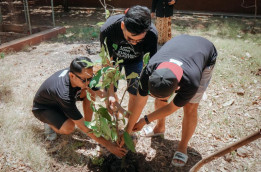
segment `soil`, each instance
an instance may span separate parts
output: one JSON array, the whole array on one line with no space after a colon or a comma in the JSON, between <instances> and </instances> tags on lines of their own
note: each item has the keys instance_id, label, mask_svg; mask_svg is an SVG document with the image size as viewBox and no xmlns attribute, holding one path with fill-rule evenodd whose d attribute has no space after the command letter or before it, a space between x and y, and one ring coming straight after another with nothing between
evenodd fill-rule
<instances>
[{"instance_id":1,"label":"soil","mask_svg":"<svg viewBox=\"0 0 261 172\"><path fill-rule=\"evenodd\" d=\"M165 137L146 138L138 136L138 141L136 147L136 153L129 152L126 157L124 162L116 157L110 154L95 142L77 130L72 135L66 136L59 136L56 142L48 142L44 140L43 127L40 122L33 118L31 111L31 102L35 93L43 81L56 71L68 67L71 61L76 57L85 55L89 57L94 61L98 60L99 44L98 40L94 40L89 43L83 44L69 44L49 42L44 42L37 46L29 47L23 51L8 55L1 60L1 68L0 73L5 77L11 80L5 80L0 85L1 90L0 94L1 98L0 108L2 111L10 98L13 102L13 109L18 109L18 114L26 112L26 118L32 121L34 129L47 151L49 156L53 159L50 166L50 171L68 171L72 172L81 171L122 171L121 167L126 171L188 171L198 162L204 157L240 139L229 135L228 131L221 131L226 136L222 138L212 133L212 129L206 129L215 123L215 119L212 121L204 121L203 116L210 112L217 114L222 107L225 108L230 105L234 115L242 114L245 108L238 105L233 105L234 101L224 105L227 101L220 96L224 93L217 88L213 84L209 86L208 97L220 98L214 105L211 99L207 99L201 103L203 108L199 108L199 113L203 114L198 122L201 124L194 135L188 149L189 162L182 168L174 168L170 163L173 155L177 148L180 139L182 115L182 111L176 112L174 116L167 117ZM238 169L242 170L249 161L254 162L259 161L261 156L260 149L260 140L250 144L243 149L243 153L237 154L231 158L231 154L225 157L220 158L214 162L207 165L203 170L206 171L232 171ZM10 171L21 171L20 168L25 171L34 171L30 166L21 159L14 157L10 157L7 153L0 154L0 164L12 161ZM256 96L255 103L246 108L253 113L260 113L261 97ZM101 166L93 164L91 158L89 158L95 156L105 160ZM153 110L153 100L151 97L143 114L147 114ZM119 94L122 94L125 86L125 82L120 82ZM224 89L232 94L233 90L230 85L224 85ZM123 107L127 108L127 96L123 102ZM248 128L246 132L250 134L253 131ZM261 169L260 164L257 163L257 169ZM260 75L260 69L255 75ZM154 127L155 123L150 124ZM244 94L243 90L240 94ZM234 128L239 128L239 125ZM20 102L27 102L21 104Z\"/></svg>"}]
</instances>

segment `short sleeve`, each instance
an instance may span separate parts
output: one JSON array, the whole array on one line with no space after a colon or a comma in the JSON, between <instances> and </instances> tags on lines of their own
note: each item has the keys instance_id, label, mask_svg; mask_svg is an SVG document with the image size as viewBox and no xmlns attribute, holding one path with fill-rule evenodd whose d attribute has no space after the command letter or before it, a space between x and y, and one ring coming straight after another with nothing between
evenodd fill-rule
<instances>
[{"instance_id":1,"label":"short sleeve","mask_svg":"<svg viewBox=\"0 0 261 172\"><path fill-rule=\"evenodd\" d=\"M83 117L79 110L78 109L75 103L76 102L71 100L67 100L65 101L59 101L61 107L63 112L64 112L67 117L73 120L78 120L82 118Z\"/></svg>"}]
</instances>

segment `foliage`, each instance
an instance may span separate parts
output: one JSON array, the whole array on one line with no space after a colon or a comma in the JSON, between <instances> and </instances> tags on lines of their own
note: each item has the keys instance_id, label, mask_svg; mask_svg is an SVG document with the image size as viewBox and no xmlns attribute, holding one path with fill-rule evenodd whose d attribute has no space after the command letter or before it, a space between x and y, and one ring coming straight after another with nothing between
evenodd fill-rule
<instances>
[{"instance_id":1,"label":"foliage","mask_svg":"<svg viewBox=\"0 0 261 172\"><path fill-rule=\"evenodd\" d=\"M111 60L110 56L106 42L107 42L107 38L105 38L104 45L102 45L100 54L102 66L104 67L97 71L95 75L89 84L90 88L97 87L101 89L108 89L112 83L117 89L118 85L118 81L123 78L124 80L136 78L139 76L137 73L133 72L125 78L125 75L121 74L120 68L119 64L123 63L123 60L119 60L115 61ZM108 109L99 104L93 102L91 98L91 94L87 91L87 97L90 102L91 100L91 109L93 110L95 118L90 122L85 121L85 125L92 130L91 132L97 137L103 137L108 140L115 142L118 138L118 121L122 120L125 125L125 118L117 119L117 115L112 114L112 116L109 114ZM135 152L135 147L133 142L130 136L127 132L124 132L123 137L126 145L131 151ZM146 53L143 58L144 67L148 63L149 59L149 53ZM125 93L127 89L130 85L129 84L125 91L121 100L123 100ZM88 64L88 66L93 65L86 61L81 61ZM95 105L99 105L97 109ZM107 97L103 99L105 100L107 98Z\"/></svg>"},{"instance_id":2,"label":"foliage","mask_svg":"<svg viewBox=\"0 0 261 172\"><path fill-rule=\"evenodd\" d=\"M130 135L129 136L128 132L124 132L124 134L123 135L126 146L133 152L135 152L135 146Z\"/></svg>"},{"instance_id":3,"label":"foliage","mask_svg":"<svg viewBox=\"0 0 261 172\"><path fill-rule=\"evenodd\" d=\"M91 159L92 164L100 166L102 166L103 162L104 162L104 158L97 157L93 156Z\"/></svg>"},{"instance_id":4,"label":"foliage","mask_svg":"<svg viewBox=\"0 0 261 172\"><path fill-rule=\"evenodd\" d=\"M143 68L148 64L150 57L150 53L146 53L143 57L143 63L144 67Z\"/></svg>"},{"instance_id":5,"label":"foliage","mask_svg":"<svg viewBox=\"0 0 261 172\"><path fill-rule=\"evenodd\" d=\"M117 125L119 120L121 120L125 123L125 119L117 119L116 115L113 114L112 116L109 114L108 109L97 103L92 101L91 94L87 91L87 98L91 103L91 107L94 113L94 119L90 122L85 121L85 125L92 130L91 132L97 137L103 137L107 140L110 140L114 142L118 140L118 127ZM120 79L127 79L139 77L137 73L133 73L126 78L125 75L121 74L119 64L123 62L123 60L111 61L109 53L106 43L106 38L105 40L105 46L102 46L100 54L102 60L101 61L103 68L98 71L90 82L90 88L97 87L101 89L108 89L112 83L116 87L118 87L118 82ZM135 151L135 147L131 138L128 133L124 133L124 137L126 145L130 150ZM88 66L93 64L89 64L85 61L81 61L88 64ZM97 109L95 105L99 105ZM108 65L110 66L105 66Z\"/></svg>"},{"instance_id":6,"label":"foliage","mask_svg":"<svg viewBox=\"0 0 261 172\"><path fill-rule=\"evenodd\" d=\"M99 37L99 27L87 26L71 26L73 27L66 28L66 34L59 34L57 38L53 38L54 41L60 42L73 43L77 41L84 43L87 41L85 40L91 40L95 39Z\"/></svg>"},{"instance_id":7,"label":"foliage","mask_svg":"<svg viewBox=\"0 0 261 172\"><path fill-rule=\"evenodd\" d=\"M2 51L0 54L1 59L2 59L6 56L5 55Z\"/></svg>"}]
</instances>

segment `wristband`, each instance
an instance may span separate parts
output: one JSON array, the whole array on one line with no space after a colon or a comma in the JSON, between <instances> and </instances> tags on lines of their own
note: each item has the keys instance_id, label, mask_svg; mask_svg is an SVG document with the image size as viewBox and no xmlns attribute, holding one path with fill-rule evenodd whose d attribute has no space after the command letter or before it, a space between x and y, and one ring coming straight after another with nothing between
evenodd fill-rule
<instances>
[{"instance_id":1,"label":"wristband","mask_svg":"<svg viewBox=\"0 0 261 172\"><path fill-rule=\"evenodd\" d=\"M147 115L144 116L144 117L146 124L150 124L149 120L148 119Z\"/></svg>"}]
</instances>

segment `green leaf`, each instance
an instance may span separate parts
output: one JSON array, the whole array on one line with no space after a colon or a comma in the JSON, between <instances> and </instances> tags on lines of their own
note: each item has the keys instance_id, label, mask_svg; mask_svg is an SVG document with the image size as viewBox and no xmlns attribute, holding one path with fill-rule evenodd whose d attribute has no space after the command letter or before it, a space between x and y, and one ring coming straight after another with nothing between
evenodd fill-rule
<instances>
[{"instance_id":1,"label":"green leaf","mask_svg":"<svg viewBox=\"0 0 261 172\"><path fill-rule=\"evenodd\" d=\"M80 62L86 63L87 65L86 69L87 68L95 66L93 65L95 64L86 60L81 60Z\"/></svg>"},{"instance_id":2,"label":"green leaf","mask_svg":"<svg viewBox=\"0 0 261 172\"><path fill-rule=\"evenodd\" d=\"M105 139L106 137L107 136L111 137L111 130L108 124L108 120L105 118L101 117L100 119L101 123L101 129L104 134L105 134L104 137Z\"/></svg>"},{"instance_id":3,"label":"green leaf","mask_svg":"<svg viewBox=\"0 0 261 172\"><path fill-rule=\"evenodd\" d=\"M100 51L99 55L102 59L102 65L103 63L103 59L105 56L105 50L104 45L102 45L101 49L101 53Z\"/></svg>"},{"instance_id":4,"label":"green leaf","mask_svg":"<svg viewBox=\"0 0 261 172\"><path fill-rule=\"evenodd\" d=\"M108 112L107 108L103 107L100 105L99 104L100 107L97 112L98 113L104 118L105 118L109 121L111 121L111 117Z\"/></svg>"},{"instance_id":5,"label":"green leaf","mask_svg":"<svg viewBox=\"0 0 261 172\"><path fill-rule=\"evenodd\" d=\"M143 64L145 67L148 63L150 59L150 53L146 53L143 57Z\"/></svg>"},{"instance_id":6,"label":"green leaf","mask_svg":"<svg viewBox=\"0 0 261 172\"><path fill-rule=\"evenodd\" d=\"M135 149L134 143L131 137L128 132L125 131L123 135L125 143L128 149L129 149L133 152L135 153L136 152Z\"/></svg>"},{"instance_id":7,"label":"green leaf","mask_svg":"<svg viewBox=\"0 0 261 172\"><path fill-rule=\"evenodd\" d=\"M109 10L106 10L106 14L105 18L107 19L110 15L110 14Z\"/></svg>"},{"instance_id":8,"label":"green leaf","mask_svg":"<svg viewBox=\"0 0 261 172\"><path fill-rule=\"evenodd\" d=\"M100 27L106 22L98 22L96 25Z\"/></svg>"},{"instance_id":9,"label":"green leaf","mask_svg":"<svg viewBox=\"0 0 261 172\"><path fill-rule=\"evenodd\" d=\"M129 75L128 75L126 79L131 79L135 78L139 76L137 73L133 72Z\"/></svg>"},{"instance_id":10,"label":"green leaf","mask_svg":"<svg viewBox=\"0 0 261 172\"><path fill-rule=\"evenodd\" d=\"M122 59L120 60L118 60L115 65L116 66L119 64L124 62L124 60Z\"/></svg>"},{"instance_id":11,"label":"green leaf","mask_svg":"<svg viewBox=\"0 0 261 172\"><path fill-rule=\"evenodd\" d=\"M112 44L112 48L113 46L114 50L117 50L118 49L118 45L116 44Z\"/></svg>"},{"instance_id":12,"label":"green leaf","mask_svg":"<svg viewBox=\"0 0 261 172\"><path fill-rule=\"evenodd\" d=\"M95 75L92 79L89 84L90 88L97 87L97 85L98 85L100 80L102 76L102 69L100 69Z\"/></svg>"},{"instance_id":13,"label":"green leaf","mask_svg":"<svg viewBox=\"0 0 261 172\"><path fill-rule=\"evenodd\" d=\"M109 67L104 67L101 69L99 70L101 70L101 74L107 73L106 72L107 70L111 68L112 67L107 66Z\"/></svg>"},{"instance_id":14,"label":"green leaf","mask_svg":"<svg viewBox=\"0 0 261 172\"><path fill-rule=\"evenodd\" d=\"M91 121L93 122L85 121L84 122L85 126L90 129L95 130L99 129L95 126L95 122Z\"/></svg>"},{"instance_id":15,"label":"green leaf","mask_svg":"<svg viewBox=\"0 0 261 172\"><path fill-rule=\"evenodd\" d=\"M96 157L92 157L91 160L92 164L99 166L103 166L102 165L104 161L104 158Z\"/></svg>"},{"instance_id":16,"label":"green leaf","mask_svg":"<svg viewBox=\"0 0 261 172\"><path fill-rule=\"evenodd\" d=\"M1 59L3 59L5 57L5 53L1 52L0 57L1 55Z\"/></svg>"},{"instance_id":17,"label":"green leaf","mask_svg":"<svg viewBox=\"0 0 261 172\"><path fill-rule=\"evenodd\" d=\"M86 96L89 101L92 101L91 96L91 95L86 89Z\"/></svg>"},{"instance_id":18,"label":"green leaf","mask_svg":"<svg viewBox=\"0 0 261 172\"><path fill-rule=\"evenodd\" d=\"M97 137L101 137L102 133L98 131L93 131L93 134Z\"/></svg>"},{"instance_id":19,"label":"green leaf","mask_svg":"<svg viewBox=\"0 0 261 172\"><path fill-rule=\"evenodd\" d=\"M115 87L118 88L118 85L116 81L113 82Z\"/></svg>"},{"instance_id":20,"label":"green leaf","mask_svg":"<svg viewBox=\"0 0 261 172\"><path fill-rule=\"evenodd\" d=\"M117 132L115 126L113 129L112 127L111 133L111 137L112 141L117 141L118 137Z\"/></svg>"},{"instance_id":21,"label":"green leaf","mask_svg":"<svg viewBox=\"0 0 261 172\"><path fill-rule=\"evenodd\" d=\"M96 107L95 109L95 105L92 101L90 105L93 112L97 112Z\"/></svg>"}]
</instances>

